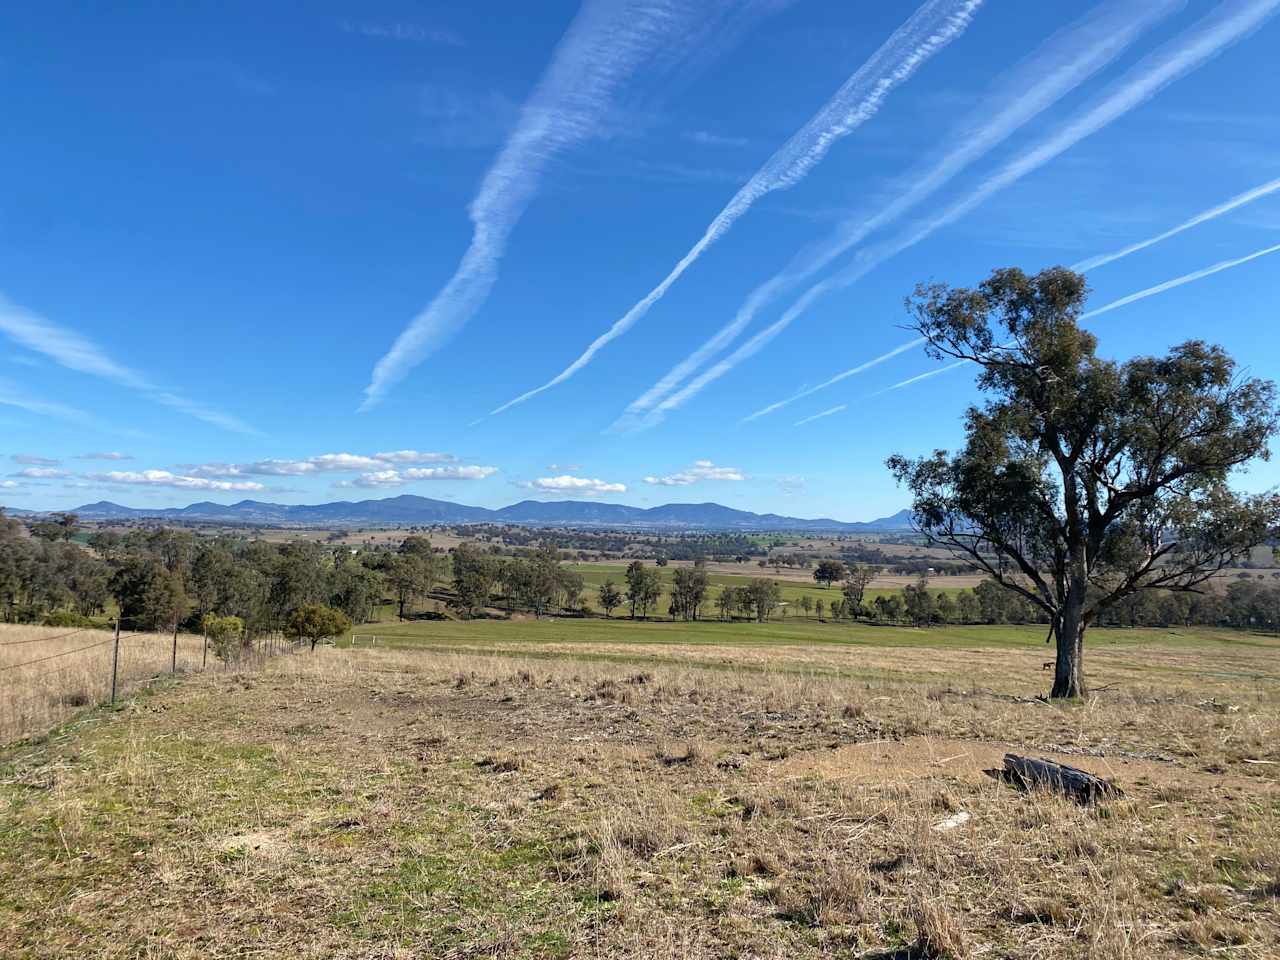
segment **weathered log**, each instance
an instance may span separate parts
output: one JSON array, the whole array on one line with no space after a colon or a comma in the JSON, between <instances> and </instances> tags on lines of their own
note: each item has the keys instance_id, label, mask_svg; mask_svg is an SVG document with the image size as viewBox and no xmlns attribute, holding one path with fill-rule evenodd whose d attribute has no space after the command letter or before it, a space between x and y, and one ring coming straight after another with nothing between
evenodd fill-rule
<instances>
[{"instance_id":1,"label":"weathered log","mask_svg":"<svg viewBox=\"0 0 1280 960\"><path fill-rule=\"evenodd\" d=\"M1065 795L1081 803L1088 804L1104 799L1116 799L1124 796L1123 791L1113 782L1098 777L1083 770L1044 759L1036 759L1008 753L1003 758L1003 769L986 771L991 775L1024 790L1045 789Z\"/></svg>"}]
</instances>

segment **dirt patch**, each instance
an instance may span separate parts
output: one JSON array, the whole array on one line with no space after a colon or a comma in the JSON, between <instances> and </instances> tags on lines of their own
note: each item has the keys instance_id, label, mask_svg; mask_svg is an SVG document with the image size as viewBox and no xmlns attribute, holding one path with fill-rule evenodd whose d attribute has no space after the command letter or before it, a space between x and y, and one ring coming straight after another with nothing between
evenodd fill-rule
<instances>
[{"instance_id":1,"label":"dirt patch","mask_svg":"<svg viewBox=\"0 0 1280 960\"><path fill-rule=\"evenodd\" d=\"M220 853L230 855L242 855L262 860L275 861L285 859L290 854L290 847L285 830L262 830L223 837L213 844L214 849Z\"/></svg>"}]
</instances>

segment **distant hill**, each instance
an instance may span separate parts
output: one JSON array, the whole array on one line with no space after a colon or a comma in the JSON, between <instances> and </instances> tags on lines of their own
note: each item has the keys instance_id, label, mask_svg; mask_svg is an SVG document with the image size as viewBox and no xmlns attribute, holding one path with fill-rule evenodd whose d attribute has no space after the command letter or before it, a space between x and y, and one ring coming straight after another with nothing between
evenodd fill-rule
<instances>
[{"instance_id":1,"label":"distant hill","mask_svg":"<svg viewBox=\"0 0 1280 960\"><path fill-rule=\"evenodd\" d=\"M590 501L541 501L527 500L496 510L411 495L383 499L294 505L245 500L229 505L202 501L182 508L142 509L101 501L76 508L75 513L87 520L161 519L165 520L271 526L317 527L328 526L386 526L487 523L539 526L616 527L721 531L763 531L898 532L911 529L908 509L874 521L847 523L827 518L808 519L748 512L713 503L676 503L648 508Z\"/></svg>"}]
</instances>

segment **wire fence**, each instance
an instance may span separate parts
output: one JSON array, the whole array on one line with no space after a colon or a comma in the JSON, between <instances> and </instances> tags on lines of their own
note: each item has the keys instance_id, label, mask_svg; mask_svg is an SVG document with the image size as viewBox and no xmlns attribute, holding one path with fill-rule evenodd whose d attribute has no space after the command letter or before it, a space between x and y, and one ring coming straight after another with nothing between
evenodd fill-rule
<instances>
[{"instance_id":1,"label":"wire fence","mask_svg":"<svg viewBox=\"0 0 1280 960\"><path fill-rule=\"evenodd\" d=\"M61 634L54 637L34 637L16 640L0 641L0 647L22 645L34 643L45 643L63 639L86 632L93 628L82 628Z\"/></svg>"},{"instance_id":2,"label":"wire fence","mask_svg":"<svg viewBox=\"0 0 1280 960\"><path fill-rule=\"evenodd\" d=\"M255 668L271 656L297 648L279 635L263 636L224 652L226 659L220 659L202 635L185 633L119 632L88 627L69 631L36 626L0 625L0 744L45 733L81 710L128 696L163 676L211 670Z\"/></svg>"}]
</instances>

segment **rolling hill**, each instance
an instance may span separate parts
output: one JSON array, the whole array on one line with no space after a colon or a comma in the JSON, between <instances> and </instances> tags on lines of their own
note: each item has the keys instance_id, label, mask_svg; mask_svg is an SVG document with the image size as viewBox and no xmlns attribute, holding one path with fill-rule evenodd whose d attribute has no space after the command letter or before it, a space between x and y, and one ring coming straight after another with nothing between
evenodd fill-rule
<instances>
[{"instance_id":1,"label":"rolling hill","mask_svg":"<svg viewBox=\"0 0 1280 960\"><path fill-rule=\"evenodd\" d=\"M245 500L229 505L202 501L179 508L141 509L104 501L83 505L74 511L84 519L97 521L155 519L183 522L210 522L249 525L310 527L337 526L387 526L488 523L540 526L618 527L653 529L772 531L890 532L910 530L910 513L906 510L873 521L848 523L826 518L808 519L744 511L713 503L675 503L647 508L589 501L544 501L526 500L496 510L411 495L381 499L294 505Z\"/></svg>"}]
</instances>

